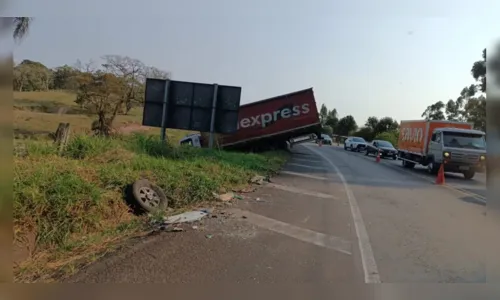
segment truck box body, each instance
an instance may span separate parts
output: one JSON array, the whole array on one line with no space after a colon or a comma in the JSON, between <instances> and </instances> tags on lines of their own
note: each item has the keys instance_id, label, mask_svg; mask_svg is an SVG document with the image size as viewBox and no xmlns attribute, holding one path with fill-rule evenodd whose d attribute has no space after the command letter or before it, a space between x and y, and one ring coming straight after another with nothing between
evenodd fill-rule
<instances>
[{"instance_id":1,"label":"truck box body","mask_svg":"<svg viewBox=\"0 0 500 300\"><path fill-rule=\"evenodd\" d=\"M237 132L229 135L218 136L217 141L219 145L224 148L233 148L245 144L255 143L260 140L276 140L285 141L292 138L312 133L318 133L320 126L320 121L312 87L308 89L299 91L247 104L240 106ZM206 145L208 138L208 133L202 133L203 144Z\"/></svg>"},{"instance_id":2,"label":"truck box body","mask_svg":"<svg viewBox=\"0 0 500 300\"><path fill-rule=\"evenodd\" d=\"M436 121L417 120L413 121L401 121L399 138L398 143L398 150L408 152L413 154L425 156L427 152L430 139L434 130L438 128L452 128L471 129L473 128L472 124L452 121Z\"/></svg>"}]
</instances>

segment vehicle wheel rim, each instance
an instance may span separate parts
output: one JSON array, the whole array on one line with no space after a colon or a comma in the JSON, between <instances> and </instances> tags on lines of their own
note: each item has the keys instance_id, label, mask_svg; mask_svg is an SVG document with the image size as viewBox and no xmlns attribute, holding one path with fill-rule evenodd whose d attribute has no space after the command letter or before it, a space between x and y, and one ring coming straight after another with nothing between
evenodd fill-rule
<instances>
[{"instance_id":1,"label":"vehicle wheel rim","mask_svg":"<svg viewBox=\"0 0 500 300\"><path fill-rule=\"evenodd\" d=\"M157 207L159 206L160 202L160 198L156 192L152 189L148 187L141 187L139 191L140 196L140 200L145 204L152 208Z\"/></svg>"}]
</instances>

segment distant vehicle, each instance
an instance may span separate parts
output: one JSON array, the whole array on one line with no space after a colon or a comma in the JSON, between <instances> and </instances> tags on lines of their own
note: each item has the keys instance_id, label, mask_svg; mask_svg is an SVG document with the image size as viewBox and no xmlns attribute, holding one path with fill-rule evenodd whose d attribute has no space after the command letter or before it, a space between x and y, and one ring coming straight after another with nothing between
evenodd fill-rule
<instances>
[{"instance_id":1,"label":"distant vehicle","mask_svg":"<svg viewBox=\"0 0 500 300\"><path fill-rule=\"evenodd\" d=\"M403 166L407 168L413 168L417 163L427 167L430 174L436 174L439 170L442 164L444 164L444 172L462 173L465 179L472 179L476 172L482 171L485 167L486 161L486 151L485 132L477 130L472 130L473 126L469 123L449 121L430 121L421 120L417 121L401 121L398 145L398 153L399 159L403 161Z\"/></svg>"},{"instance_id":2,"label":"distant vehicle","mask_svg":"<svg viewBox=\"0 0 500 300\"><path fill-rule=\"evenodd\" d=\"M367 144L366 150L365 154L368 155L372 154L376 155L380 150L380 155L382 158L387 157L392 157L395 161L397 158L398 152L395 148L390 142L383 140L373 140L371 143Z\"/></svg>"},{"instance_id":3,"label":"distant vehicle","mask_svg":"<svg viewBox=\"0 0 500 300\"><path fill-rule=\"evenodd\" d=\"M333 145L333 141L331 137L326 134L321 134L321 139L320 137L319 142L322 142L322 144L331 145Z\"/></svg>"},{"instance_id":4,"label":"distant vehicle","mask_svg":"<svg viewBox=\"0 0 500 300\"><path fill-rule=\"evenodd\" d=\"M248 150L259 151L277 149L286 149L294 144L315 140L319 134L321 127L315 99L312 88L307 89L259 101L246 104L240 106L238 120L238 129L235 133L223 135L218 135L215 142L218 147L228 150ZM209 133L198 133L185 136L180 143L190 145L197 147L208 147Z\"/></svg>"},{"instance_id":5,"label":"distant vehicle","mask_svg":"<svg viewBox=\"0 0 500 300\"><path fill-rule=\"evenodd\" d=\"M361 152L359 151L364 151L366 148L367 143L363 138L359 137L349 137L345 140L344 145L344 149L347 150Z\"/></svg>"}]
</instances>

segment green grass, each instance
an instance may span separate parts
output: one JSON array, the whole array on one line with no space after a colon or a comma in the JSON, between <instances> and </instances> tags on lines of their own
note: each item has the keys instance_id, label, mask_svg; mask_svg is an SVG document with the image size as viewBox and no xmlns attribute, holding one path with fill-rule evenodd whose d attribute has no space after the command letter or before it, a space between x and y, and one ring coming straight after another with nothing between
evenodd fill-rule
<instances>
[{"instance_id":1,"label":"green grass","mask_svg":"<svg viewBox=\"0 0 500 300\"><path fill-rule=\"evenodd\" d=\"M224 189L230 189L248 184L250 178L256 174L270 174L278 170L287 158L287 154L280 152L257 154L233 153L224 151L165 145L156 136L134 134L108 139L79 135L72 138L63 154L59 156L53 144L45 141L29 140L22 142L24 149L22 156L16 156L14 160L14 220L16 240L22 244L26 236L35 235L36 251L15 267L15 281L48 281L60 272L75 270L75 265L91 260L108 250L110 246L131 235L140 232L144 223L141 217L132 215L123 200L123 192L128 185L141 178L146 178L158 184L172 200L168 205L174 208L184 208L213 199L212 193Z\"/></svg>"}]
</instances>

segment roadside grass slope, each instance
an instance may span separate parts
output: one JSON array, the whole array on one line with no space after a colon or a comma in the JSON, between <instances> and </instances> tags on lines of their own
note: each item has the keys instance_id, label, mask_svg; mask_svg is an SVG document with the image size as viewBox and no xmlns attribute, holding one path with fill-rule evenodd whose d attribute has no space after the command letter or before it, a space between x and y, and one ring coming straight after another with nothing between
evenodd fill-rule
<instances>
[{"instance_id":1,"label":"roadside grass slope","mask_svg":"<svg viewBox=\"0 0 500 300\"><path fill-rule=\"evenodd\" d=\"M15 140L14 169L14 198L13 209L14 231L14 276L16 282L47 282L54 281L73 273L82 266L92 262L115 248L122 242L133 236L141 235L147 227L149 217L133 215L124 200L124 190L137 179L146 178L160 186L172 200L168 203L175 211L184 209L214 200L213 194L247 185L252 176L272 174L280 168L287 158L287 154L283 152L272 152L260 154L250 154L176 146L177 141L186 132L170 130L170 143L166 145L159 140L158 135L133 133L106 139L82 134L73 134L64 152L60 156L51 141L44 138L38 139L31 136ZM30 110L15 110L16 114L29 113L41 125L29 125L37 128L44 124L54 132L61 118L75 127L71 118L88 118L88 127L92 119L90 116L46 113L42 119L40 113ZM31 120L25 120L24 126L28 126Z\"/></svg>"}]
</instances>

